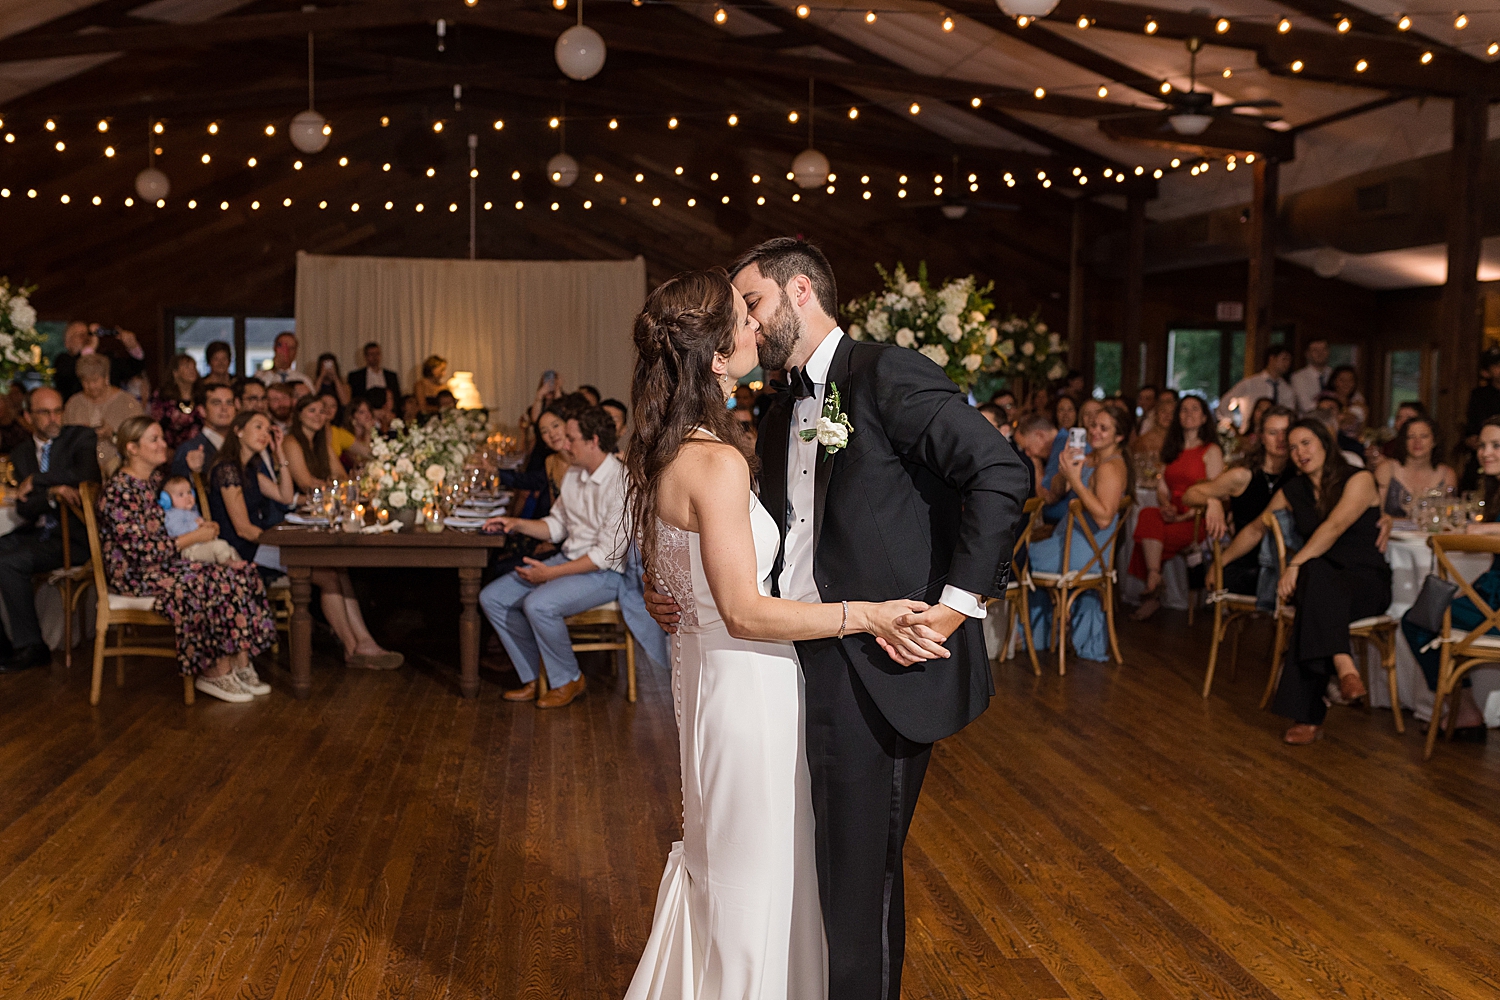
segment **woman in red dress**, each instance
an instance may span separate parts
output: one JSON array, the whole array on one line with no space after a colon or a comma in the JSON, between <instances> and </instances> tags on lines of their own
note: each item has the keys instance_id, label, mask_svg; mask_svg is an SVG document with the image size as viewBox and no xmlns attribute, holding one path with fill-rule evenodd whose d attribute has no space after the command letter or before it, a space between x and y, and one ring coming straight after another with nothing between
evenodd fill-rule
<instances>
[{"instance_id":1,"label":"woman in red dress","mask_svg":"<svg viewBox=\"0 0 1500 1000\"><path fill-rule=\"evenodd\" d=\"M1200 395L1185 394L1181 398L1161 449L1161 460L1165 468L1157 487L1158 506L1142 508L1135 530L1135 547L1130 566L1131 574L1146 580L1146 597L1133 617L1138 621L1151 617L1160 606L1157 595L1162 579L1162 564L1195 541L1193 511L1182 505L1183 493L1196 483L1217 477L1224 469L1222 450L1214 442L1208 405Z\"/></svg>"}]
</instances>

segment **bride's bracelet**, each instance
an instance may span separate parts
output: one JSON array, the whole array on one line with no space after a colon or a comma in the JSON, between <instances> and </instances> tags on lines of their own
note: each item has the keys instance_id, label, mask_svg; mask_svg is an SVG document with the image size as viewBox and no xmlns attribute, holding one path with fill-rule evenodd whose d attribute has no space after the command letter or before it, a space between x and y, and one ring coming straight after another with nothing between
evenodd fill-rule
<instances>
[{"instance_id":1,"label":"bride's bracelet","mask_svg":"<svg viewBox=\"0 0 1500 1000\"><path fill-rule=\"evenodd\" d=\"M847 628L849 607L847 599L842 602L842 621L838 632L836 638L841 640L843 637Z\"/></svg>"}]
</instances>

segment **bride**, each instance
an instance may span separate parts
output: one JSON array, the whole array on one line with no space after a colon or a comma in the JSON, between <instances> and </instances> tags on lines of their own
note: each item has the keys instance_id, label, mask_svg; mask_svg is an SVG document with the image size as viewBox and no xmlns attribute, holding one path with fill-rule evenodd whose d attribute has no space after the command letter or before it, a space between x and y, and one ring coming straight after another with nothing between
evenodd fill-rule
<instances>
[{"instance_id":1,"label":"bride","mask_svg":"<svg viewBox=\"0 0 1500 1000\"><path fill-rule=\"evenodd\" d=\"M660 887L653 926L626 1000L817 1000L827 995L826 951L817 882L810 780L804 752L803 681L792 641L866 632L923 660L949 653L895 625L898 616L928 608L916 601L809 603L768 597L769 578L780 544L779 526L751 492L753 457L725 407L737 381L756 366L758 326L723 271L679 274L653 291L635 324L636 365L632 393L637 426L629 448L630 510L648 572L683 610L673 645L673 694L679 730L684 812L683 839L672 847Z\"/></svg>"}]
</instances>

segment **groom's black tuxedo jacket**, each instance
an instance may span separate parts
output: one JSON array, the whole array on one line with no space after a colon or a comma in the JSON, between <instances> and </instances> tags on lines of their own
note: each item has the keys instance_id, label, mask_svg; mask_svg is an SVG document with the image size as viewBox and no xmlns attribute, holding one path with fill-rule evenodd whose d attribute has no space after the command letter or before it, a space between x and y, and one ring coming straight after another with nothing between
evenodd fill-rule
<instances>
[{"instance_id":1,"label":"groom's black tuxedo jacket","mask_svg":"<svg viewBox=\"0 0 1500 1000\"><path fill-rule=\"evenodd\" d=\"M1028 466L933 362L917 352L892 345L853 341L845 336L835 351L827 379L840 389L843 408L854 428L847 447L830 456L820 449L815 474L815 534L814 577L823 601L913 599L938 604L945 583L982 596L1003 597L1009 577L1013 540L1031 484ZM841 644L876 706L897 731L914 742L928 743L955 733L983 711L994 691L980 620L970 618L948 639L952 657L904 668L890 659L867 633L844 638ZM761 460L760 496L765 507L780 522L784 544L787 507L786 473L793 398L787 393L774 400L759 429ZM772 582L779 576L783 560L778 556Z\"/></svg>"}]
</instances>

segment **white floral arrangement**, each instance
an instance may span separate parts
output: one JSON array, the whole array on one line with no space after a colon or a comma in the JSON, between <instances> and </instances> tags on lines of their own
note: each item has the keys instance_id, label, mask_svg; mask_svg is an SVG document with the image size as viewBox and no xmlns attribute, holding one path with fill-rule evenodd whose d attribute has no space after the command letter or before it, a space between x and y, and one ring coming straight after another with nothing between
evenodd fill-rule
<instances>
[{"instance_id":1,"label":"white floral arrangement","mask_svg":"<svg viewBox=\"0 0 1500 1000\"><path fill-rule=\"evenodd\" d=\"M362 493L392 510L416 509L439 498L444 484L457 481L475 451L482 446L488 432L488 412L481 409L464 410L450 409L441 412L422 424L407 425L398 419L392 422L393 438L376 437L371 444L372 456L361 472Z\"/></svg>"},{"instance_id":2,"label":"white floral arrangement","mask_svg":"<svg viewBox=\"0 0 1500 1000\"><path fill-rule=\"evenodd\" d=\"M36 311L29 301L29 294L33 289L13 286L8 278L0 277L0 384L6 384L23 375L33 373L40 375L49 384L52 376L51 364L43 357L42 348L46 338L36 328Z\"/></svg>"},{"instance_id":3,"label":"white floral arrangement","mask_svg":"<svg viewBox=\"0 0 1500 1000\"><path fill-rule=\"evenodd\" d=\"M843 310L850 338L894 343L918 351L942 367L950 379L966 390L981 371L994 368L999 332L991 318L993 304L989 297L993 283L980 287L973 276L950 280L936 288L928 280L926 264L921 262L914 280L899 262L890 274L880 264L875 265L887 288L852 301Z\"/></svg>"},{"instance_id":4,"label":"white floral arrangement","mask_svg":"<svg viewBox=\"0 0 1500 1000\"><path fill-rule=\"evenodd\" d=\"M1029 319L1013 314L998 325L999 341L996 347L997 363L992 370L996 373L1010 376L1013 384L1019 381L1039 385L1063 378L1067 373L1066 355L1069 347L1060 336L1041 321L1038 312L1033 312Z\"/></svg>"}]
</instances>

